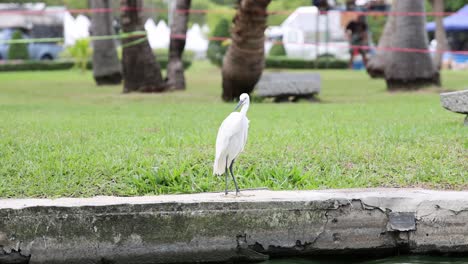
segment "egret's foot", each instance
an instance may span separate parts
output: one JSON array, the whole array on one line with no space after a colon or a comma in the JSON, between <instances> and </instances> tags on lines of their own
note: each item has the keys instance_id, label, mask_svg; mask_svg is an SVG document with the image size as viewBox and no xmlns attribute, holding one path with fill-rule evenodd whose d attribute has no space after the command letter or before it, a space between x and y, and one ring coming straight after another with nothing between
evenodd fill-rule
<instances>
[{"instance_id":1,"label":"egret's foot","mask_svg":"<svg viewBox=\"0 0 468 264\"><path fill-rule=\"evenodd\" d=\"M227 194L222 194L222 198L223 197L227 199L231 199L240 197L242 196L238 196L236 195L232 192Z\"/></svg>"},{"instance_id":2,"label":"egret's foot","mask_svg":"<svg viewBox=\"0 0 468 264\"><path fill-rule=\"evenodd\" d=\"M227 196L228 195L228 191L225 191L225 195Z\"/></svg>"},{"instance_id":3,"label":"egret's foot","mask_svg":"<svg viewBox=\"0 0 468 264\"><path fill-rule=\"evenodd\" d=\"M236 190L236 196L239 196L240 195L240 191L238 190Z\"/></svg>"}]
</instances>

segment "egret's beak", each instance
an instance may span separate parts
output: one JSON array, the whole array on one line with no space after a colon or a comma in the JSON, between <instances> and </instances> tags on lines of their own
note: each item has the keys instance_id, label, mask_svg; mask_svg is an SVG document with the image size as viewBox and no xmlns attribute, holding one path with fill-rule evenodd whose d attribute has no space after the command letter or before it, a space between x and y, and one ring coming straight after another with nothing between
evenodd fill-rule
<instances>
[{"instance_id":1,"label":"egret's beak","mask_svg":"<svg viewBox=\"0 0 468 264\"><path fill-rule=\"evenodd\" d=\"M244 101L245 100L243 100L239 101L239 102L235 108L234 111L235 111L240 107L243 105Z\"/></svg>"}]
</instances>

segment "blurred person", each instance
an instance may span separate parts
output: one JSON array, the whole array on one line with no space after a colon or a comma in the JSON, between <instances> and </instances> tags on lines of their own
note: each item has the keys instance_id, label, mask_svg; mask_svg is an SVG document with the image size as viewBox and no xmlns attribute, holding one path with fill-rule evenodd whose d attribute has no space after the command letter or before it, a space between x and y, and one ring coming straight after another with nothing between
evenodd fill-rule
<instances>
[{"instance_id":1,"label":"blurred person","mask_svg":"<svg viewBox=\"0 0 468 264\"><path fill-rule=\"evenodd\" d=\"M356 4L355 0L347 0L345 4L347 12L348 11L354 11L356 8Z\"/></svg>"},{"instance_id":2,"label":"blurred person","mask_svg":"<svg viewBox=\"0 0 468 264\"><path fill-rule=\"evenodd\" d=\"M354 56L360 53L362 57L364 65L367 66L367 57L366 55L367 51L365 48L360 46L368 46L368 26L365 20L365 17L361 15L355 19L351 20L346 27L346 35L351 46L350 51L350 55L349 68L352 69L353 64Z\"/></svg>"},{"instance_id":3,"label":"blurred person","mask_svg":"<svg viewBox=\"0 0 468 264\"><path fill-rule=\"evenodd\" d=\"M328 0L313 0L312 3L315 6L321 11L325 11L329 10L330 6Z\"/></svg>"}]
</instances>

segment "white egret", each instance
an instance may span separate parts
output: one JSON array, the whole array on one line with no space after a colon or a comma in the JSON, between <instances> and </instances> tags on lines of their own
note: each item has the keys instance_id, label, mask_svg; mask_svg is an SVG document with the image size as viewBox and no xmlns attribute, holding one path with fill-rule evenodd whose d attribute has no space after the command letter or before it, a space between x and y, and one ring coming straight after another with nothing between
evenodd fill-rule
<instances>
[{"instance_id":1,"label":"white egret","mask_svg":"<svg viewBox=\"0 0 468 264\"><path fill-rule=\"evenodd\" d=\"M225 174L225 183L226 185L225 194L228 194L228 169L229 169L236 188L236 196L239 192L239 190L236 179L233 173L233 164L238 155L242 152L247 141L249 121L246 115L249 108L250 100L248 94L244 93L240 95L240 100L233 112L223 121L218 131L216 142L216 152L213 170L214 175L220 175ZM239 113L235 111L240 107L242 107Z\"/></svg>"}]
</instances>

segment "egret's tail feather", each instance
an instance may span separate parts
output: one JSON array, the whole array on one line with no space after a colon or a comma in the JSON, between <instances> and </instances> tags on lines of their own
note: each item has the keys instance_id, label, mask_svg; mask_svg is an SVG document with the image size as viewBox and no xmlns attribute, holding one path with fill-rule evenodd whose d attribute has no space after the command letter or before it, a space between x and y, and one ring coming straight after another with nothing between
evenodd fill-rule
<instances>
[{"instance_id":1,"label":"egret's tail feather","mask_svg":"<svg viewBox=\"0 0 468 264\"><path fill-rule=\"evenodd\" d=\"M218 175L223 175L225 173L226 165L224 162L220 162L219 158L216 158L214 162L213 170L213 174Z\"/></svg>"}]
</instances>

